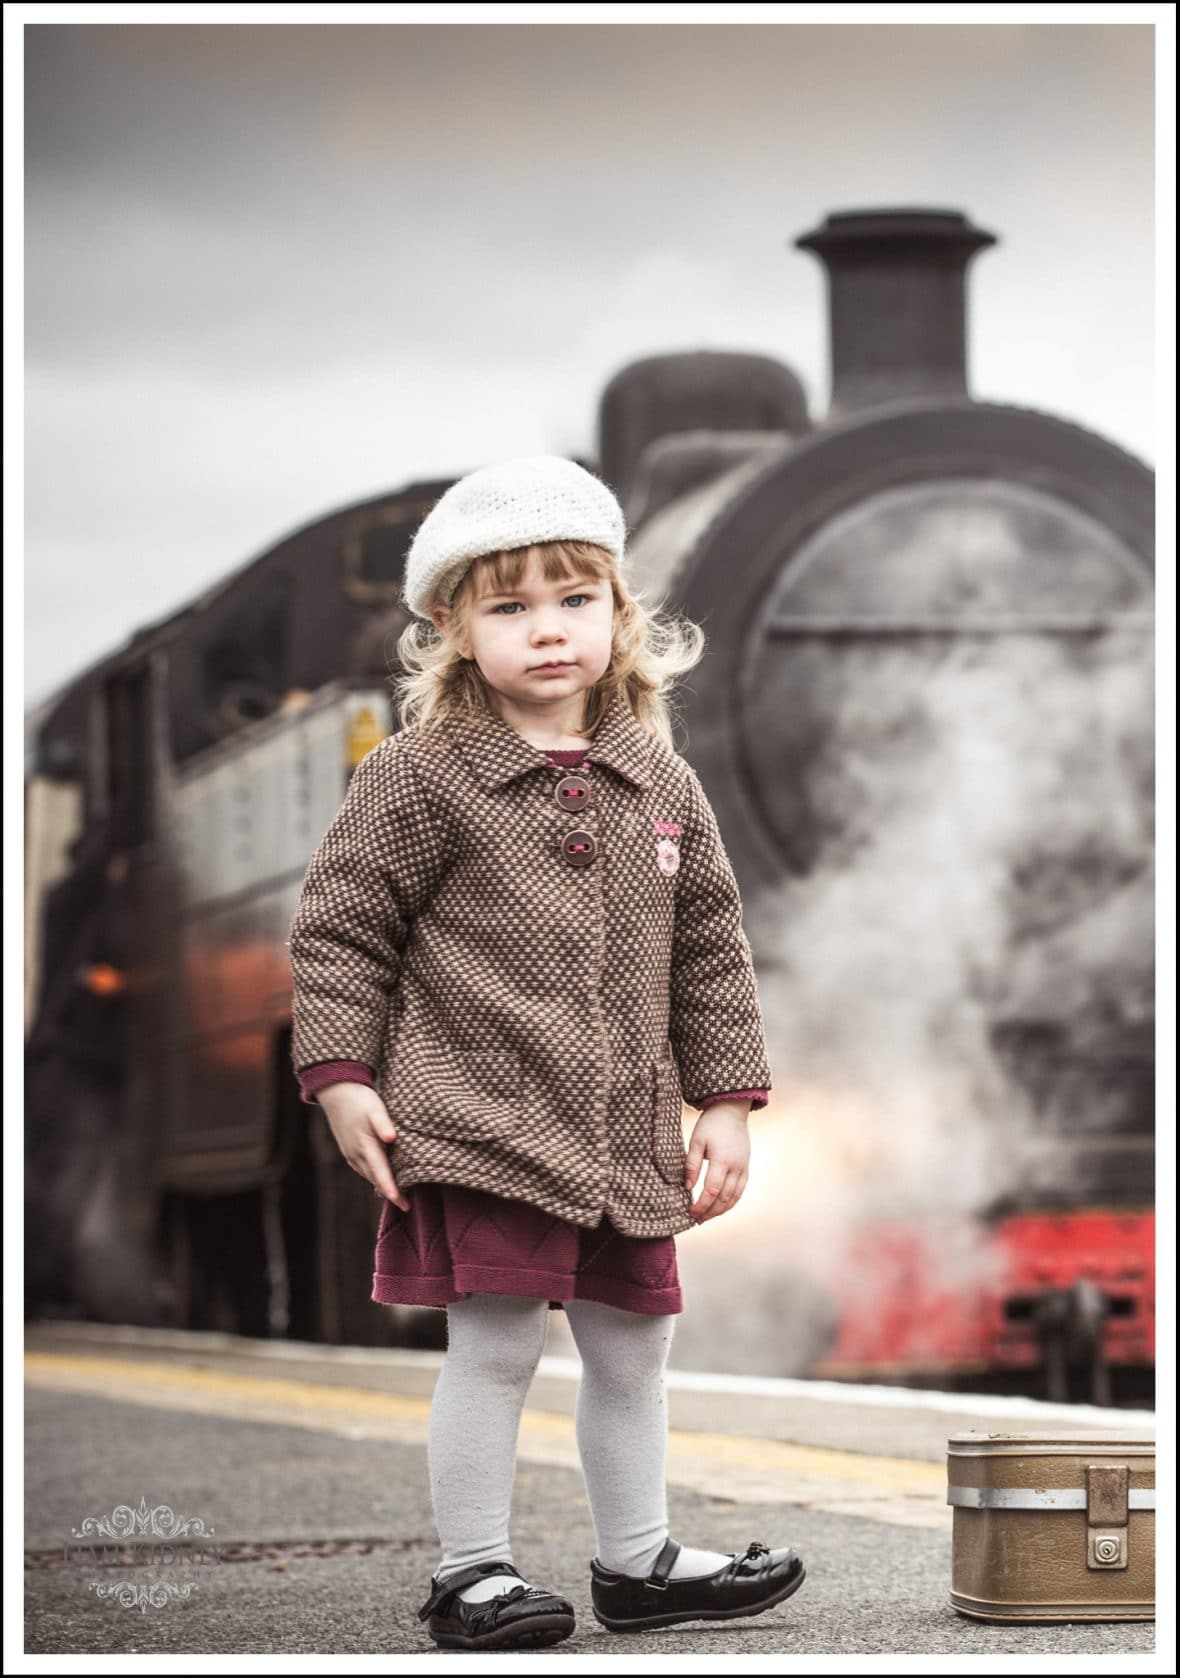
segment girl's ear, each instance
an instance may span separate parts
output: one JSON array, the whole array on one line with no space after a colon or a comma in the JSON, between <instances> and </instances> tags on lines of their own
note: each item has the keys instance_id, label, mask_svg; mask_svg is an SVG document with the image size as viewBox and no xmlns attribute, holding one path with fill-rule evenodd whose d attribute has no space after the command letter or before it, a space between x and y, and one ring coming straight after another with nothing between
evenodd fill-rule
<instances>
[{"instance_id":1,"label":"girl's ear","mask_svg":"<svg viewBox=\"0 0 1180 1678\"><path fill-rule=\"evenodd\" d=\"M431 607L431 619L440 634L447 635L454 609L443 604L436 604ZM470 649L468 643L468 638L465 634L457 644L460 655L466 659L470 658Z\"/></svg>"}]
</instances>

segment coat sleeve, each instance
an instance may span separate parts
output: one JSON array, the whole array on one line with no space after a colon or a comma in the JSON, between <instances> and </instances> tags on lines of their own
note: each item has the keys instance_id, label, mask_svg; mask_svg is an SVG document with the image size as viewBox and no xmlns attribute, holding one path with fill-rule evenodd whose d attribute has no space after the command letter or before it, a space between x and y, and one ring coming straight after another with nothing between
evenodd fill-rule
<instances>
[{"instance_id":1,"label":"coat sleeve","mask_svg":"<svg viewBox=\"0 0 1180 1678\"><path fill-rule=\"evenodd\" d=\"M319 1091L341 1081L358 1082L374 1088L376 1082L373 1068L363 1062L333 1061L313 1064L300 1070L298 1076L301 1098L305 1104L319 1105Z\"/></svg>"},{"instance_id":2,"label":"coat sleeve","mask_svg":"<svg viewBox=\"0 0 1180 1678\"><path fill-rule=\"evenodd\" d=\"M288 941L293 983L292 1061L296 1075L316 1063L350 1061L376 1068L381 1062L390 997L398 982L402 956L414 917L427 906L443 874L447 849L439 823L425 797L412 764L395 734L378 744L354 769L344 800L307 867Z\"/></svg>"},{"instance_id":3,"label":"coat sleeve","mask_svg":"<svg viewBox=\"0 0 1180 1678\"><path fill-rule=\"evenodd\" d=\"M683 826L670 974L670 1038L685 1101L697 1107L714 1092L733 1090L770 1091L771 1075L751 951L743 926L739 890L713 811L695 771L688 767L686 818Z\"/></svg>"}]
</instances>

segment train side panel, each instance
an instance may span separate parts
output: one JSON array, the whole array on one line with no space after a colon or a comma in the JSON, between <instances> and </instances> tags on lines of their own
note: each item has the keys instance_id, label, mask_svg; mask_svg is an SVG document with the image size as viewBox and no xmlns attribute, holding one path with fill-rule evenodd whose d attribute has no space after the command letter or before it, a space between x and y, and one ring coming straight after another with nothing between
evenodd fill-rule
<instances>
[{"instance_id":1,"label":"train side panel","mask_svg":"<svg viewBox=\"0 0 1180 1678\"><path fill-rule=\"evenodd\" d=\"M182 772L177 784L179 960L171 1030L169 1096L160 1164L162 1180L174 1186L264 1171L275 1150L274 1123L280 1107L275 1077L291 1078L290 1069L276 1063L275 1042L291 1021L291 978L285 940L309 859L344 798L349 773L358 757L390 729L389 697L378 690L342 691L325 690L301 712L276 719Z\"/></svg>"}]
</instances>

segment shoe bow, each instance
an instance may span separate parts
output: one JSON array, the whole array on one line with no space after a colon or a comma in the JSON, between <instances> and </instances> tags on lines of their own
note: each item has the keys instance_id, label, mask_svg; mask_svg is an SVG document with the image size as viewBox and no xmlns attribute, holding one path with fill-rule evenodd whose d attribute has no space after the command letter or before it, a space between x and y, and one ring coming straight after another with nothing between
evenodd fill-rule
<instances>
[{"instance_id":1,"label":"shoe bow","mask_svg":"<svg viewBox=\"0 0 1180 1678\"><path fill-rule=\"evenodd\" d=\"M737 1566L739 1570L746 1562L755 1561L764 1556L769 1556L770 1548L757 1540L749 1544L745 1552L737 1558Z\"/></svg>"},{"instance_id":2,"label":"shoe bow","mask_svg":"<svg viewBox=\"0 0 1180 1678\"><path fill-rule=\"evenodd\" d=\"M473 1607L470 1617L470 1625L472 1630L479 1633L496 1628L502 1611L507 1605L517 1602L533 1593L522 1584L502 1593L468 1607Z\"/></svg>"}]
</instances>

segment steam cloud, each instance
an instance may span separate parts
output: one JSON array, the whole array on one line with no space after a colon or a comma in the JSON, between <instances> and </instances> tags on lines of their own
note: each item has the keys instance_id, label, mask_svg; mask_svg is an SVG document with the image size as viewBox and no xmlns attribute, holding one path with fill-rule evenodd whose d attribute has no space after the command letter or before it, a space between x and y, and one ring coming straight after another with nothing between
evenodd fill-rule
<instances>
[{"instance_id":1,"label":"steam cloud","mask_svg":"<svg viewBox=\"0 0 1180 1678\"><path fill-rule=\"evenodd\" d=\"M989 1277L978 1214L1002 1196L1081 1188L1079 1174L1113 1134L1145 1131L1153 1002L1153 677L1149 642L1137 633L1113 632L845 643L824 748L807 769L809 802L825 833L813 871L746 902L745 923L780 963L758 967L775 1084L770 1108L752 1116L751 1203L677 1240L689 1310L679 1322L670 1362L681 1367L801 1374L828 1334L828 1287L838 1276L868 1310L899 1281L883 1258L868 1266L852 1246L858 1222L893 1219L925 1232L924 1277L952 1290Z\"/></svg>"}]
</instances>

